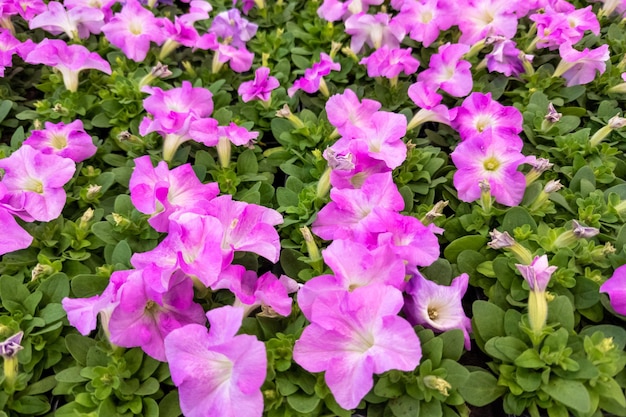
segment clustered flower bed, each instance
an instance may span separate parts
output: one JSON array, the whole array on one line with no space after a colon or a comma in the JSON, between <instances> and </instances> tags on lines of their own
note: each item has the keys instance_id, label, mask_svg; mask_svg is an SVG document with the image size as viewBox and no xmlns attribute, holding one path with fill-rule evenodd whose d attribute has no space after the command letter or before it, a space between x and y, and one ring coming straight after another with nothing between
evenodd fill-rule
<instances>
[{"instance_id":1,"label":"clustered flower bed","mask_svg":"<svg viewBox=\"0 0 626 417\"><path fill-rule=\"evenodd\" d=\"M291 416L437 417L522 415L560 417L626 416L626 167L622 109L626 93L626 3L553 0L417 0L229 1L150 2L4 0L0 9L0 171L0 354L3 358L0 416L286 417Z\"/></svg>"}]
</instances>

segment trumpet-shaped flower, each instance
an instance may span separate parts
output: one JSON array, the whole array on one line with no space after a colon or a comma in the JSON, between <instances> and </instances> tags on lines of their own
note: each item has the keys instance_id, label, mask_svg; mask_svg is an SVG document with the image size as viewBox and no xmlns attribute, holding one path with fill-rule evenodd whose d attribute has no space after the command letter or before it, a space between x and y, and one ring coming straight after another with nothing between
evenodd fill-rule
<instances>
[{"instance_id":1,"label":"trumpet-shaped flower","mask_svg":"<svg viewBox=\"0 0 626 417\"><path fill-rule=\"evenodd\" d=\"M95 52L91 52L85 47L81 45L68 45L62 40L53 39L53 40L46 38L40 43L25 57L24 61L33 64L44 64L55 68L62 73L65 86L69 91L74 92L78 90L78 76L80 72L86 69L95 69L111 75L111 68L109 63L102 58Z\"/></svg>"},{"instance_id":2,"label":"trumpet-shaped flower","mask_svg":"<svg viewBox=\"0 0 626 417\"><path fill-rule=\"evenodd\" d=\"M387 45L383 45L368 57L362 59L359 63L367 66L368 77L378 77L380 76L391 79L398 77L401 72L410 75L416 72L419 66L419 62L411 54L411 48L401 49L403 48L390 49Z\"/></svg>"},{"instance_id":3,"label":"trumpet-shaped flower","mask_svg":"<svg viewBox=\"0 0 626 417\"><path fill-rule=\"evenodd\" d=\"M12 65L13 54L19 53L22 43L17 39L13 35L10 30L1 28L0 31L0 76L4 77L5 68L13 66Z\"/></svg>"},{"instance_id":4,"label":"trumpet-shaped flower","mask_svg":"<svg viewBox=\"0 0 626 417\"><path fill-rule=\"evenodd\" d=\"M402 25L391 19L391 15L384 13L379 13L372 15L364 12L350 16L345 22L345 32L353 37L349 48L356 54L360 53L364 44L366 44L374 49L378 49L385 45L391 49L399 48L400 44L406 33Z\"/></svg>"},{"instance_id":5,"label":"trumpet-shaped flower","mask_svg":"<svg viewBox=\"0 0 626 417\"><path fill-rule=\"evenodd\" d=\"M404 319L396 315L403 306L402 294L398 289L388 286L368 286L337 295L337 299L314 303L311 313L311 322L295 345L293 357L296 362L309 372L325 372L325 380L339 405L346 409L354 409L373 386L373 374L379 374L394 369L405 371L413 371L421 360L421 349L419 340L410 324Z\"/></svg>"},{"instance_id":6,"label":"trumpet-shaped flower","mask_svg":"<svg viewBox=\"0 0 626 417\"><path fill-rule=\"evenodd\" d=\"M355 92L350 89L346 89L342 94L336 94L330 97L325 105L327 116L329 121L338 131L341 136L355 137L363 135L363 128L367 126L371 117L380 109L381 105L378 101L367 99L359 100Z\"/></svg>"},{"instance_id":7,"label":"trumpet-shaped flower","mask_svg":"<svg viewBox=\"0 0 626 417\"><path fill-rule=\"evenodd\" d=\"M555 266L549 266L546 254L541 256L536 256L530 265L516 264L517 269L519 270L523 277L527 282L532 291L541 292L545 291L553 273L558 268Z\"/></svg>"},{"instance_id":8,"label":"trumpet-shaped flower","mask_svg":"<svg viewBox=\"0 0 626 417\"><path fill-rule=\"evenodd\" d=\"M526 188L526 182L524 174L518 171L518 167L525 161L525 157L518 149L516 143L494 136L482 135L460 143L452 153L451 157L457 169L453 179L454 185L457 190L459 198L463 201L470 202L477 200L481 195L480 181L488 181L492 195L498 203L509 206L516 206L521 202Z\"/></svg>"},{"instance_id":9,"label":"trumpet-shaped flower","mask_svg":"<svg viewBox=\"0 0 626 417\"><path fill-rule=\"evenodd\" d=\"M99 34L104 23L104 13L100 10L96 8L80 6L67 10L61 3L54 1L50 1L47 6L47 10L29 20L29 25L30 29L41 28L55 35L64 33L71 39L78 37L82 39L86 39L92 34Z\"/></svg>"},{"instance_id":10,"label":"trumpet-shaped flower","mask_svg":"<svg viewBox=\"0 0 626 417\"><path fill-rule=\"evenodd\" d=\"M298 292L298 304L304 315L311 321L313 307L317 299L326 299L348 291L367 286L374 286L389 285L400 290L404 290L405 267L403 261L390 246L383 246L370 248L364 244L350 240L336 239L322 253L325 262L333 271L335 275L324 275L315 277L307 282Z\"/></svg>"},{"instance_id":11,"label":"trumpet-shaped flower","mask_svg":"<svg viewBox=\"0 0 626 417\"><path fill-rule=\"evenodd\" d=\"M65 206L66 194L63 187L74 175L76 168L72 160L53 154L45 154L29 146L22 146L7 158L0 160L0 169L4 169L4 176L1 181L6 187L6 192L1 202L13 213L26 221L49 221L58 217Z\"/></svg>"},{"instance_id":12,"label":"trumpet-shaped flower","mask_svg":"<svg viewBox=\"0 0 626 417\"><path fill-rule=\"evenodd\" d=\"M617 268L609 279L602 284L599 290L609 295L611 304L617 313L626 316L626 264Z\"/></svg>"},{"instance_id":13,"label":"trumpet-shaped flower","mask_svg":"<svg viewBox=\"0 0 626 417\"><path fill-rule=\"evenodd\" d=\"M465 273L455 278L450 286L440 285L423 277L416 269L407 285L404 310L408 320L414 325L421 325L441 332L453 329L462 330L465 337L465 348L469 350L471 346L470 335L471 329L471 321L465 314L461 301L468 287L469 276Z\"/></svg>"},{"instance_id":14,"label":"trumpet-shaped flower","mask_svg":"<svg viewBox=\"0 0 626 417\"><path fill-rule=\"evenodd\" d=\"M238 49L245 48L247 42L254 37L259 26L250 22L246 19L242 17L238 9L233 8L216 15L210 27L209 32L214 34L223 41L220 43L226 43Z\"/></svg>"},{"instance_id":15,"label":"trumpet-shaped flower","mask_svg":"<svg viewBox=\"0 0 626 417\"><path fill-rule=\"evenodd\" d=\"M517 76L525 72L525 71L522 59L532 62L533 56L525 54L516 47L516 42L502 37L492 37L491 43L493 44L492 52L486 55L487 67L490 72L499 72L507 76Z\"/></svg>"},{"instance_id":16,"label":"trumpet-shaped flower","mask_svg":"<svg viewBox=\"0 0 626 417\"><path fill-rule=\"evenodd\" d=\"M319 17L331 22L342 20L345 20L354 14L358 14L362 12L367 12L370 5L379 5L383 3L383 0L348 0L344 1L334 0L324 0L322 5L318 8L317 13Z\"/></svg>"},{"instance_id":17,"label":"trumpet-shaped flower","mask_svg":"<svg viewBox=\"0 0 626 417\"><path fill-rule=\"evenodd\" d=\"M280 86L278 80L274 77L269 75L270 69L266 67L259 67L255 72L254 80L245 82L240 85L238 89L238 93L241 97L243 102L248 102L252 100L260 100L266 102L270 101L272 89L273 90Z\"/></svg>"},{"instance_id":18,"label":"trumpet-shaped flower","mask_svg":"<svg viewBox=\"0 0 626 417\"><path fill-rule=\"evenodd\" d=\"M506 138L507 142L521 151L523 144L521 139L518 135L522 130L523 121L521 112L513 106L504 106L491 98L491 93L486 94L475 92L466 97L461 106L457 108L456 116L452 121L451 126L457 130L462 140L468 140L477 136L484 135L491 135Z\"/></svg>"},{"instance_id":19,"label":"trumpet-shaped flower","mask_svg":"<svg viewBox=\"0 0 626 417\"><path fill-rule=\"evenodd\" d=\"M559 52L562 59L552 77L561 76L566 79L566 86L582 85L593 81L598 73L602 74L606 69L606 62L610 57L608 44L604 44L597 48L592 50L586 48L582 51L575 50L570 43L563 43L559 48Z\"/></svg>"},{"instance_id":20,"label":"trumpet-shaped flower","mask_svg":"<svg viewBox=\"0 0 626 417\"><path fill-rule=\"evenodd\" d=\"M518 19L515 14L516 8L516 2L512 2L508 0L465 0L456 6L463 11L458 13L458 25L462 34L459 40L460 43L471 45L483 39L489 35L502 35L509 39L516 35L518 23Z\"/></svg>"},{"instance_id":21,"label":"trumpet-shaped flower","mask_svg":"<svg viewBox=\"0 0 626 417\"><path fill-rule=\"evenodd\" d=\"M359 189L331 189L330 193L331 201L320 210L312 226L312 231L325 240L345 239L358 239L363 240L372 234L386 231L381 219L391 211L401 211L404 206L404 201L392 179L391 172L370 175Z\"/></svg>"},{"instance_id":22,"label":"trumpet-shaped flower","mask_svg":"<svg viewBox=\"0 0 626 417\"><path fill-rule=\"evenodd\" d=\"M264 344L251 335L236 335L242 323L244 309L228 306L210 310L206 315L210 323L209 332L204 325L190 324L169 333L165 340L165 351L173 382L179 389L181 410L186 417L240 417L261 417L263 412L263 396L260 389L266 377L267 358Z\"/></svg>"},{"instance_id":23,"label":"trumpet-shaped flower","mask_svg":"<svg viewBox=\"0 0 626 417\"><path fill-rule=\"evenodd\" d=\"M151 11L146 9L140 4L138 0L127 0L121 11L115 14L111 20L102 27L102 31L111 44L121 49L128 58L140 63L144 60L150 48L150 43L153 42L160 45L165 39L158 20Z\"/></svg>"},{"instance_id":24,"label":"trumpet-shaped flower","mask_svg":"<svg viewBox=\"0 0 626 417\"><path fill-rule=\"evenodd\" d=\"M460 59L469 51L469 46L462 44L453 44L447 43L439 47L438 53L432 55L429 64L429 68L422 72L418 76L418 81L424 82L431 89L435 91L440 88L449 94L456 97L461 97L465 96L471 92L473 85L472 75L470 71L471 64L468 61Z\"/></svg>"},{"instance_id":25,"label":"trumpet-shaped flower","mask_svg":"<svg viewBox=\"0 0 626 417\"><path fill-rule=\"evenodd\" d=\"M139 212L151 215L148 223L159 232L167 232L169 225L169 217L174 213L181 210L189 210L200 209L219 194L219 189L216 183L202 184L197 177L190 165L186 164L170 170L166 162L162 161L154 168L149 156L143 156L135 160L135 168L129 182L131 200Z\"/></svg>"},{"instance_id":26,"label":"trumpet-shaped flower","mask_svg":"<svg viewBox=\"0 0 626 417\"><path fill-rule=\"evenodd\" d=\"M27 145L39 150L44 153L49 154L53 153L63 157L68 158L78 163L93 156L96 152L97 148L93 143L91 136L85 132L82 121L76 120L66 125L62 122L55 124L49 122L45 122L45 130L32 130L30 137L25 140L22 144Z\"/></svg>"},{"instance_id":27,"label":"trumpet-shaped flower","mask_svg":"<svg viewBox=\"0 0 626 417\"><path fill-rule=\"evenodd\" d=\"M308 93L314 93L318 91L322 82L322 77L328 75L332 70L337 71L341 70L341 65L339 63L335 63L330 56L324 53L320 53L320 61L313 64L312 67L305 70L304 76L295 80L293 86L288 89L288 95L291 97L300 89Z\"/></svg>"},{"instance_id":28,"label":"trumpet-shaped flower","mask_svg":"<svg viewBox=\"0 0 626 417\"><path fill-rule=\"evenodd\" d=\"M193 302L193 281L183 273L176 273L172 278L170 287L166 293L155 291L144 278L143 271L137 270L129 275L117 292L118 304L111 313L109 324L111 342L121 347L140 347L150 356L161 361L166 361L164 339L171 331L192 323L201 324L205 322L204 312L201 306Z\"/></svg>"}]
</instances>

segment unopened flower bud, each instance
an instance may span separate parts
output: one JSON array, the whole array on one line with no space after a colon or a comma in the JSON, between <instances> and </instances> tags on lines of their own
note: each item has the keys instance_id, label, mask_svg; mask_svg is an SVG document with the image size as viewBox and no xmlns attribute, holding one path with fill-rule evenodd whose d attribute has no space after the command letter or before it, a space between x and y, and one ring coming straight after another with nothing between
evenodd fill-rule
<instances>
[{"instance_id":1,"label":"unopened flower bud","mask_svg":"<svg viewBox=\"0 0 626 417\"><path fill-rule=\"evenodd\" d=\"M94 215L94 211L92 208L88 208L83 214L79 220L79 227L84 230L88 229L88 224L91 219L92 219Z\"/></svg>"},{"instance_id":2,"label":"unopened flower bud","mask_svg":"<svg viewBox=\"0 0 626 417\"><path fill-rule=\"evenodd\" d=\"M490 213L492 205L491 187L488 180L483 179L479 181L479 186L481 190L481 195L480 199L481 205L486 214Z\"/></svg>"},{"instance_id":3,"label":"unopened flower bud","mask_svg":"<svg viewBox=\"0 0 626 417\"><path fill-rule=\"evenodd\" d=\"M421 219L422 224L426 226L432 223L438 217L443 216L443 212L444 208L448 206L448 201L438 201L429 212L427 212L423 219Z\"/></svg>"},{"instance_id":4,"label":"unopened flower bud","mask_svg":"<svg viewBox=\"0 0 626 417\"><path fill-rule=\"evenodd\" d=\"M506 231L502 233L495 229L490 234L492 240L487 245L493 249L504 249L512 252L515 256L522 264L527 265L532 263L533 257L529 250L515 241L515 239Z\"/></svg>"},{"instance_id":5,"label":"unopened flower bud","mask_svg":"<svg viewBox=\"0 0 626 417\"><path fill-rule=\"evenodd\" d=\"M287 103L281 109L276 112L276 117L283 118L285 118L289 120L295 128L304 128L305 126L301 119L292 113Z\"/></svg>"},{"instance_id":6,"label":"unopened flower bud","mask_svg":"<svg viewBox=\"0 0 626 417\"><path fill-rule=\"evenodd\" d=\"M534 182L540 177L542 173L548 170L554 166L548 159L542 158L533 158L535 159L530 159L525 162L533 167L531 169L526 176L526 182L527 186Z\"/></svg>"},{"instance_id":7,"label":"unopened flower bud","mask_svg":"<svg viewBox=\"0 0 626 417\"><path fill-rule=\"evenodd\" d=\"M562 117L562 113L558 113L554 107L553 103L551 101L548 105L548 112L545 116L544 119L551 124L557 123L561 118Z\"/></svg>"},{"instance_id":8,"label":"unopened flower bud","mask_svg":"<svg viewBox=\"0 0 626 417\"><path fill-rule=\"evenodd\" d=\"M584 238L589 238L594 236L598 234L599 230L596 228L583 226L575 220L572 221L572 230L567 230L560 234L553 243L552 248L554 250L564 247L569 247L576 243L579 239Z\"/></svg>"},{"instance_id":9,"label":"unopened flower bud","mask_svg":"<svg viewBox=\"0 0 626 417\"><path fill-rule=\"evenodd\" d=\"M338 52L341 50L342 46L343 45L339 42L333 41L331 43L331 49L329 55L333 60Z\"/></svg>"},{"instance_id":10,"label":"unopened flower bud","mask_svg":"<svg viewBox=\"0 0 626 417\"><path fill-rule=\"evenodd\" d=\"M21 343L24 333L21 331L0 343L0 356L2 356L4 360L4 364L3 368L4 372L4 381L5 389L12 394L15 388L15 384L18 374L18 362L17 355L19 351L23 349Z\"/></svg>"},{"instance_id":11,"label":"unopened flower bud","mask_svg":"<svg viewBox=\"0 0 626 417\"><path fill-rule=\"evenodd\" d=\"M88 201L96 200L99 196L102 186L95 184L88 184L87 189L85 197Z\"/></svg>"},{"instance_id":12,"label":"unopened flower bud","mask_svg":"<svg viewBox=\"0 0 626 417\"><path fill-rule=\"evenodd\" d=\"M443 378L433 375L428 375L423 378L424 384L427 388L436 390L437 391L446 397L450 395L448 390L452 388L451 384Z\"/></svg>"},{"instance_id":13,"label":"unopened flower bud","mask_svg":"<svg viewBox=\"0 0 626 417\"><path fill-rule=\"evenodd\" d=\"M595 236L599 233L599 229L593 227L589 227L583 226L574 219L572 222L573 227L572 232L578 239L583 238L590 238Z\"/></svg>"},{"instance_id":14,"label":"unopened flower bud","mask_svg":"<svg viewBox=\"0 0 626 417\"><path fill-rule=\"evenodd\" d=\"M321 199L325 197L328 193L330 189L331 185L330 184L330 179L331 169L329 166L322 174L318 182L316 189L316 197Z\"/></svg>"},{"instance_id":15,"label":"unopened flower bud","mask_svg":"<svg viewBox=\"0 0 626 417\"><path fill-rule=\"evenodd\" d=\"M612 130L620 129L626 125L626 118L621 117L618 115L614 115L608 122L606 126L604 126L594 133L590 140L590 145L593 147L597 146L598 144L610 134Z\"/></svg>"},{"instance_id":16,"label":"unopened flower bud","mask_svg":"<svg viewBox=\"0 0 626 417\"><path fill-rule=\"evenodd\" d=\"M38 263L33 269L31 272L31 281L35 281L41 277L44 277L53 274L55 271L53 267L49 265L44 265L40 263Z\"/></svg>"},{"instance_id":17,"label":"unopened flower bud","mask_svg":"<svg viewBox=\"0 0 626 417\"><path fill-rule=\"evenodd\" d=\"M112 212L112 217L115 224L115 226L123 228L127 227L131 224L130 220L119 214L114 212L113 214Z\"/></svg>"}]
</instances>

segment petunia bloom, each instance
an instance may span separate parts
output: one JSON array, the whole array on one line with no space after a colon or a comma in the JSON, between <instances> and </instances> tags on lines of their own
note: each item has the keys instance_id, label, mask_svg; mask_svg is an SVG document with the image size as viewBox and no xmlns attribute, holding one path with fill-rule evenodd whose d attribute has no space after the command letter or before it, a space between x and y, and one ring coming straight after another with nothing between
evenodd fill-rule
<instances>
[{"instance_id":1,"label":"petunia bloom","mask_svg":"<svg viewBox=\"0 0 626 417\"><path fill-rule=\"evenodd\" d=\"M325 372L325 380L339 405L345 409L354 409L373 386L373 374L379 374L394 369L405 371L413 371L421 360L421 349L419 340L410 324L404 319L397 316L403 304L402 295L397 288L376 285L359 288L351 292L345 292L330 302L315 302L312 308L311 322L295 345L293 355L295 362L310 372Z\"/></svg>"},{"instance_id":2,"label":"petunia bloom","mask_svg":"<svg viewBox=\"0 0 626 417\"><path fill-rule=\"evenodd\" d=\"M58 217L64 208L66 200L66 194L63 187L74 175L76 167L72 160L53 154L45 154L29 146L22 146L7 158L0 159L0 169L4 170L2 182L6 187L6 193L0 202L14 214L26 221L49 221Z\"/></svg>"},{"instance_id":3,"label":"petunia bloom","mask_svg":"<svg viewBox=\"0 0 626 417\"><path fill-rule=\"evenodd\" d=\"M418 271L414 270L412 276L406 287L405 303L404 310L408 320L414 325L421 325L441 332L453 329L462 330L465 337L465 349L471 349L470 333L472 329L470 320L464 312L461 301L468 287L469 276L464 273L454 279L450 286L440 285L423 277Z\"/></svg>"},{"instance_id":4,"label":"petunia bloom","mask_svg":"<svg viewBox=\"0 0 626 417\"><path fill-rule=\"evenodd\" d=\"M95 52L91 52L85 47L81 45L67 45L67 43L61 40L45 38L42 42L35 46L33 50L25 57L24 61L33 64L44 64L55 68L61 72L65 86L69 91L74 92L78 90L78 76L80 72L86 69L95 69L111 75L111 65Z\"/></svg>"},{"instance_id":5,"label":"petunia bloom","mask_svg":"<svg viewBox=\"0 0 626 417\"><path fill-rule=\"evenodd\" d=\"M260 100L266 102L270 101L272 90L276 89L279 85L278 80L274 77L269 75L270 69L266 67L259 67L255 72L254 80L245 82L240 85L238 89L238 93L241 97L243 102L248 102L252 100Z\"/></svg>"},{"instance_id":6,"label":"petunia bloom","mask_svg":"<svg viewBox=\"0 0 626 417\"><path fill-rule=\"evenodd\" d=\"M607 44L602 45L595 49L586 48L582 51L575 50L570 43L563 43L559 48L559 52L562 59L555 70L553 77L562 76L566 81L566 86L572 86L586 84L592 81L596 78L597 73L603 74L606 69L606 61L610 59L609 48Z\"/></svg>"},{"instance_id":7,"label":"petunia bloom","mask_svg":"<svg viewBox=\"0 0 626 417\"><path fill-rule=\"evenodd\" d=\"M288 89L288 95L291 97L300 89L308 93L314 93L321 89L324 94L328 94L325 83L322 77L328 75L332 70L337 71L341 70L341 66L339 63L335 63L330 56L325 53L320 53L320 61L313 64L311 68L305 69L304 76L295 80L293 86Z\"/></svg>"},{"instance_id":8,"label":"petunia bloom","mask_svg":"<svg viewBox=\"0 0 626 417\"><path fill-rule=\"evenodd\" d=\"M626 264L616 269L611 277L600 286L600 291L609 294L611 304L615 311L622 315L626 316Z\"/></svg>"},{"instance_id":9,"label":"petunia bloom","mask_svg":"<svg viewBox=\"0 0 626 417\"><path fill-rule=\"evenodd\" d=\"M204 325L190 324L172 331L165 339L165 351L173 382L179 389L180 405L184 415L188 417L240 417L261 417L263 413L263 396L260 389L266 377L267 358L264 344L251 335L237 335L243 319L243 309L228 306L210 310L206 315L210 323L209 332Z\"/></svg>"},{"instance_id":10,"label":"petunia bloom","mask_svg":"<svg viewBox=\"0 0 626 417\"><path fill-rule=\"evenodd\" d=\"M465 96L471 92L473 85L472 75L470 71L471 64L462 58L469 50L469 46L462 44L453 44L447 43L439 47L438 53L431 55L428 69L422 72L418 76L418 81L424 82L430 89L436 90L440 88L449 94L455 97L461 97Z\"/></svg>"},{"instance_id":11,"label":"petunia bloom","mask_svg":"<svg viewBox=\"0 0 626 417\"><path fill-rule=\"evenodd\" d=\"M93 156L96 152L97 148L93 143L91 136L85 132L82 121L76 120L66 125L63 121L56 124L45 121L45 130L33 130L30 136L22 143L48 154L53 153L63 157L68 158L78 163Z\"/></svg>"},{"instance_id":12,"label":"petunia bloom","mask_svg":"<svg viewBox=\"0 0 626 417\"><path fill-rule=\"evenodd\" d=\"M29 24L30 29L41 28L55 35L65 33L69 39L74 39L77 37L81 39L86 39L92 34L99 34L105 18L104 14L101 10L92 7L78 6L68 10L61 3L54 1L50 1L47 5L47 10L30 19Z\"/></svg>"}]
</instances>

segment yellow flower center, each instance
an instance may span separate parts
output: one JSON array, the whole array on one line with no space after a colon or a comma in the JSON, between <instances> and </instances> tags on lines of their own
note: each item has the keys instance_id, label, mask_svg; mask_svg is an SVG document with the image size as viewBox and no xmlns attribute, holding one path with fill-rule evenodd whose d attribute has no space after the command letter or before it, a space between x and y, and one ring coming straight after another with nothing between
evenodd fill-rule
<instances>
[{"instance_id":1,"label":"yellow flower center","mask_svg":"<svg viewBox=\"0 0 626 417\"><path fill-rule=\"evenodd\" d=\"M497 170L500 165L500 162L494 157L489 157L484 161L483 165L485 170L489 171L493 171Z\"/></svg>"}]
</instances>

